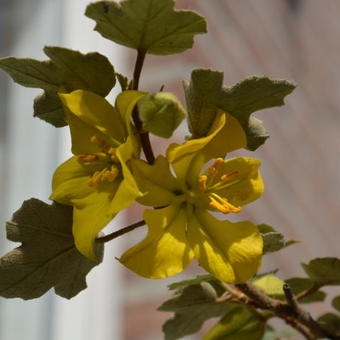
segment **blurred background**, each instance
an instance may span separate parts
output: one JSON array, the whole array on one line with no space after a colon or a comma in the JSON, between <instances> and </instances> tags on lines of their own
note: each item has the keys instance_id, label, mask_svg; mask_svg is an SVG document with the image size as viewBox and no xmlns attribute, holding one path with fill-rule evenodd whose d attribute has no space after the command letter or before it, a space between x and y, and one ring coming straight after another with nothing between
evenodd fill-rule
<instances>
[{"instance_id":1,"label":"blurred background","mask_svg":"<svg viewBox=\"0 0 340 340\"><path fill-rule=\"evenodd\" d=\"M266 192L262 198L243 209L242 217L256 223L268 223L290 238L304 241L265 259L262 271L279 269L278 274L282 279L302 274L299 264L315 257L340 256L339 240L340 198L340 158L337 154L340 150L340 43L340 2L336 0L243 0L177 0L177 8L195 9L207 18L209 34L196 37L194 48L182 54L164 57L148 56L142 75L141 89L155 93L165 83L165 91L174 91L183 102L181 79L189 79L191 70L200 67L224 70L226 85L231 85L248 76L255 75L286 79L296 82L299 87L286 99L286 106L257 113L257 117L263 120L271 136L267 143L254 153L241 151L238 155L250 155L263 160L262 173L266 186ZM0 299L0 340L11 340L155 340L162 339L161 325L170 315L155 310L168 295L166 285L201 272L195 264L184 273L168 280L156 281L143 279L121 267L114 257L119 257L123 250L139 241L146 231L140 230L107 244L104 263L90 273L88 281L89 288L70 301L63 300L51 293L37 300L28 302ZM50 180L55 167L70 156L68 128L56 129L37 119L32 119L32 100L40 91L23 88L13 83L4 72L0 72L0 220L3 227L0 237L1 254L14 246L5 240L4 223L26 198L36 197L46 201L50 193ZM44 45L58 45L86 52L96 50L108 56L118 72L131 76L135 55L134 51L115 45L92 30L94 23L83 15L87 0L60 1L46 0L0 0L0 57L12 56L45 59L41 50ZM141 209L135 206L114 220L108 231L141 219ZM310 310L317 316L327 309L323 304L314 304ZM176 134L180 141L187 132L184 125ZM162 151L168 141L158 139ZM109 97L112 103L119 86ZM186 339L200 339L199 335Z\"/></svg>"}]
</instances>

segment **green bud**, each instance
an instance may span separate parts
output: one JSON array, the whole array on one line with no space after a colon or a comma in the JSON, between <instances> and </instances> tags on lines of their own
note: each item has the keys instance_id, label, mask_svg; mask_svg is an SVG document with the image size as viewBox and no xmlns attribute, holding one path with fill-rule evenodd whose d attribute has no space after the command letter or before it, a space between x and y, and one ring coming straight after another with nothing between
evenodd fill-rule
<instances>
[{"instance_id":1,"label":"green bud","mask_svg":"<svg viewBox=\"0 0 340 340\"><path fill-rule=\"evenodd\" d=\"M170 138L174 131L186 116L185 111L178 99L172 93L166 92L160 92L155 94L151 94L143 97L138 104L140 118L143 124L143 129L156 135L165 138Z\"/></svg>"}]
</instances>

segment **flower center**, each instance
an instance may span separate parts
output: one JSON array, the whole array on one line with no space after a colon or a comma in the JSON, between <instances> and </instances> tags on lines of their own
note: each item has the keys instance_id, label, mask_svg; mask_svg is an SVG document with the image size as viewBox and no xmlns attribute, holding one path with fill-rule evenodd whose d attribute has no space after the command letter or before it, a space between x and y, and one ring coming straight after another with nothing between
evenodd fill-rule
<instances>
[{"instance_id":1,"label":"flower center","mask_svg":"<svg viewBox=\"0 0 340 340\"><path fill-rule=\"evenodd\" d=\"M222 158L217 158L212 166L207 170L206 175L199 176L198 181L199 188L201 192L207 194L210 200L209 205L213 208L225 214L230 213L237 213L241 211L241 208L234 205L230 203L226 197L222 197L215 192L220 190L225 189L239 181L237 177L239 175L239 171L233 171L229 173L223 173L222 175L220 169L224 161Z\"/></svg>"},{"instance_id":2,"label":"flower center","mask_svg":"<svg viewBox=\"0 0 340 340\"><path fill-rule=\"evenodd\" d=\"M96 162L101 162L107 165L102 170L94 172L88 184L91 187L97 187L100 183L107 182L113 182L119 174L119 169L118 167L120 163L116 153L116 149L108 144L102 137L98 136L91 137L91 142L97 144L102 152L98 154L90 154L78 155L77 160L87 165Z\"/></svg>"}]
</instances>

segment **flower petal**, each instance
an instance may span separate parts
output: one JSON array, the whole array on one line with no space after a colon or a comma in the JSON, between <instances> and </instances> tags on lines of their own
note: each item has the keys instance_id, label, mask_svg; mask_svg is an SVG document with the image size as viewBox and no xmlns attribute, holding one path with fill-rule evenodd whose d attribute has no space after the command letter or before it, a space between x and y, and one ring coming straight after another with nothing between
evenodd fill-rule
<instances>
[{"instance_id":1,"label":"flower petal","mask_svg":"<svg viewBox=\"0 0 340 340\"><path fill-rule=\"evenodd\" d=\"M168 162L166 158L160 155L152 166L141 160L133 160L131 161L134 176L140 189L145 195L139 198L138 201L142 204L149 206L165 206L171 204L176 197L176 193L180 193L181 191L180 183L173 176L170 171Z\"/></svg>"},{"instance_id":2,"label":"flower petal","mask_svg":"<svg viewBox=\"0 0 340 340\"><path fill-rule=\"evenodd\" d=\"M76 157L72 157L57 168L53 176L52 185L52 193L50 199L58 202L62 204L71 205L71 201L74 199L79 199L91 194L95 190L89 186L88 183L91 177L91 172L84 166L78 161ZM96 170L100 170L101 163L96 166L100 167Z\"/></svg>"},{"instance_id":3,"label":"flower petal","mask_svg":"<svg viewBox=\"0 0 340 340\"><path fill-rule=\"evenodd\" d=\"M224 189L215 191L219 196L227 198L230 203L236 206L243 206L259 198L264 193L264 185L258 169L261 164L260 160L248 157L239 157L226 160L220 167L215 177L217 180L223 174L231 174L235 172L239 173L235 177L231 177L230 181L231 185ZM236 184L232 184L234 179Z\"/></svg>"},{"instance_id":4,"label":"flower petal","mask_svg":"<svg viewBox=\"0 0 340 340\"><path fill-rule=\"evenodd\" d=\"M124 121L122 121L120 116L113 106L104 98L92 92L83 90L76 90L69 94L59 94L60 97L63 103L72 114L76 116L88 125L93 127L110 137L118 141L123 141L126 134L124 128Z\"/></svg>"},{"instance_id":5,"label":"flower petal","mask_svg":"<svg viewBox=\"0 0 340 340\"><path fill-rule=\"evenodd\" d=\"M229 283L237 283L244 282L253 276L257 271L261 263L261 259L263 244L262 238L256 226L247 221L235 223L227 221L219 221L206 212L200 212L198 211L193 213L191 218L188 218L188 239L195 253L195 257L199 262L202 267L222 281Z\"/></svg>"},{"instance_id":6,"label":"flower petal","mask_svg":"<svg viewBox=\"0 0 340 340\"><path fill-rule=\"evenodd\" d=\"M149 228L148 234L144 240L123 254L119 261L124 265L141 276L152 279L162 279L176 274L184 270L191 261L193 257L193 252L188 244L186 236L186 214L185 209L173 205L166 208L153 210L146 210L144 214L144 218Z\"/></svg>"},{"instance_id":7,"label":"flower petal","mask_svg":"<svg viewBox=\"0 0 340 340\"><path fill-rule=\"evenodd\" d=\"M74 200L73 203L74 208L73 213L73 233L77 249L85 256L96 261L97 258L95 252L94 242L97 235L115 216L115 210L112 206L112 199L120 182L116 180L114 183L110 183L110 190L98 192L95 192L81 199Z\"/></svg>"}]
</instances>

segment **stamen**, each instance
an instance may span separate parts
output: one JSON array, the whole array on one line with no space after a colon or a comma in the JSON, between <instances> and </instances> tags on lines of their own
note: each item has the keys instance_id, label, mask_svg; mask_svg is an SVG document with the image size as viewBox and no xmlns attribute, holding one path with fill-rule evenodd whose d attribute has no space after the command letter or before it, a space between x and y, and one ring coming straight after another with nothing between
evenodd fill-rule
<instances>
[{"instance_id":1,"label":"stamen","mask_svg":"<svg viewBox=\"0 0 340 340\"><path fill-rule=\"evenodd\" d=\"M85 162L92 162L97 160L100 158L96 155L78 155L77 158L78 161Z\"/></svg>"},{"instance_id":2,"label":"stamen","mask_svg":"<svg viewBox=\"0 0 340 340\"><path fill-rule=\"evenodd\" d=\"M237 213L241 211L241 207L237 207L228 202L226 198L223 198L214 193L212 193L209 197L211 201L210 201L209 205L213 208L214 208L221 212L225 214L230 213Z\"/></svg>"},{"instance_id":3,"label":"stamen","mask_svg":"<svg viewBox=\"0 0 340 340\"><path fill-rule=\"evenodd\" d=\"M223 163L224 162L223 158L217 158L214 163L209 169L209 173L212 175L215 175L218 170Z\"/></svg>"},{"instance_id":4,"label":"stamen","mask_svg":"<svg viewBox=\"0 0 340 340\"><path fill-rule=\"evenodd\" d=\"M94 187L98 186L101 182L113 182L116 178L118 176L119 172L118 168L114 167L112 167L111 170L104 169L101 171L96 171L93 175L91 179L88 183L88 184L90 187Z\"/></svg>"},{"instance_id":5,"label":"stamen","mask_svg":"<svg viewBox=\"0 0 340 340\"><path fill-rule=\"evenodd\" d=\"M240 174L241 173L237 170L236 170L232 172L231 173L222 175L220 179L222 184L224 184L230 181L231 178L236 176Z\"/></svg>"},{"instance_id":6,"label":"stamen","mask_svg":"<svg viewBox=\"0 0 340 340\"><path fill-rule=\"evenodd\" d=\"M199 176L199 186L200 190L205 191L207 188L207 177L206 175L203 175Z\"/></svg>"},{"instance_id":7,"label":"stamen","mask_svg":"<svg viewBox=\"0 0 340 340\"><path fill-rule=\"evenodd\" d=\"M111 147L108 151L107 151L110 156L110 158L113 162L118 163L120 163L118 158L116 154L116 148Z\"/></svg>"},{"instance_id":8,"label":"stamen","mask_svg":"<svg viewBox=\"0 0 340 340\"><path fill-rule=\"evenodd\" d=\"M111 148L109 144L101 137L97 135L91 137L91 142L96 143L97 143L102 150L103 151L107 153L110 148Z\"/></svg>"}]
</instances>

